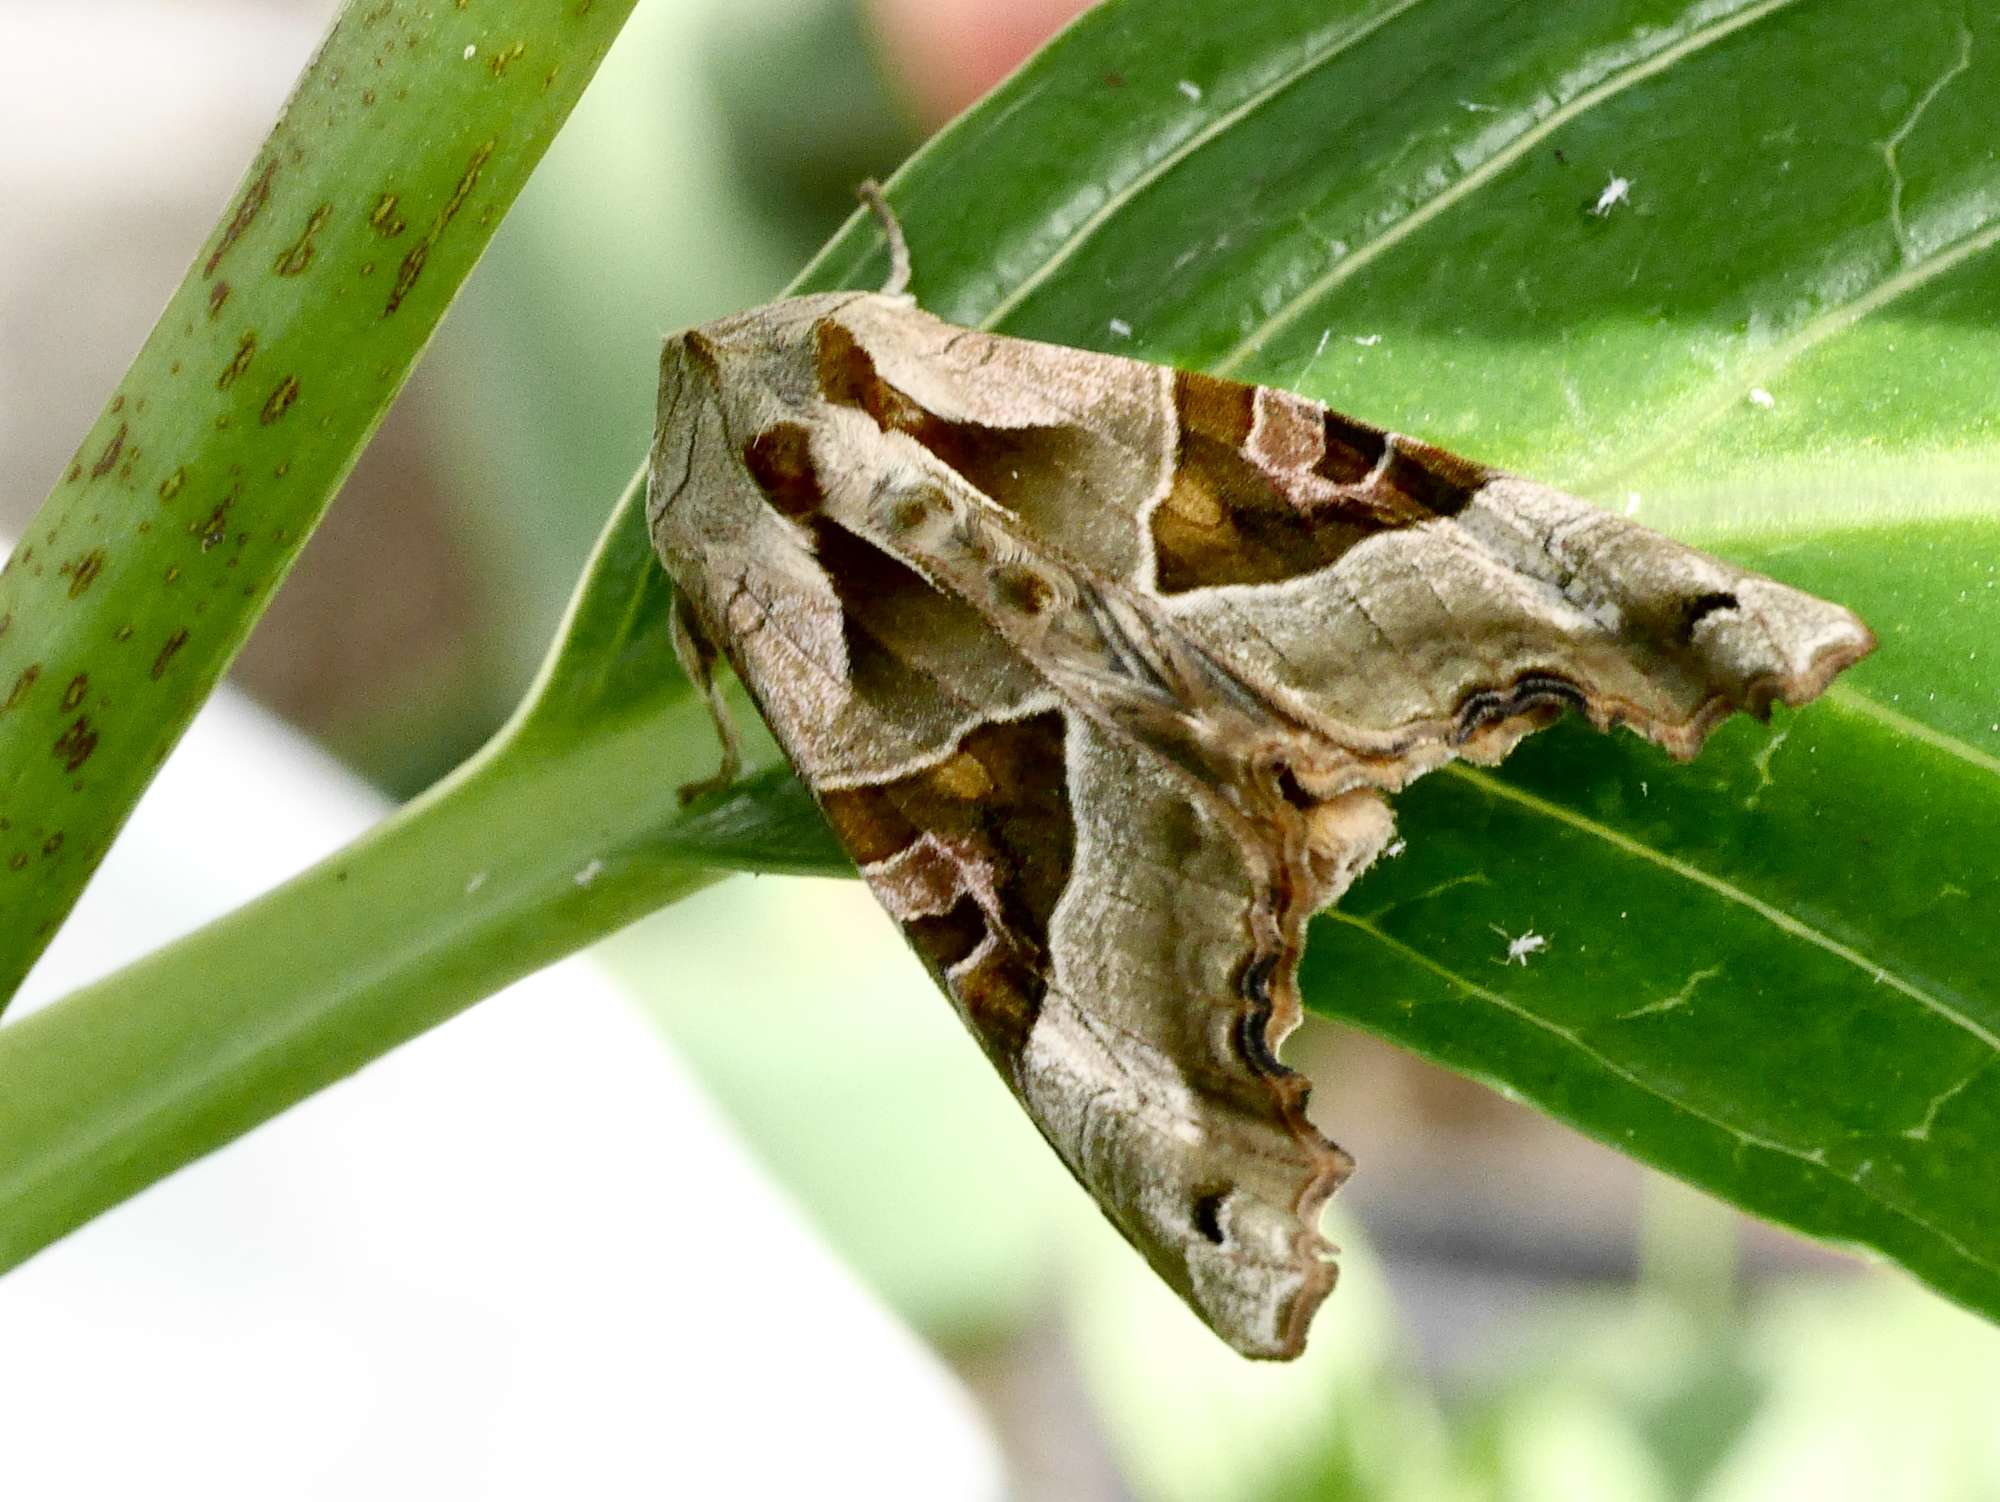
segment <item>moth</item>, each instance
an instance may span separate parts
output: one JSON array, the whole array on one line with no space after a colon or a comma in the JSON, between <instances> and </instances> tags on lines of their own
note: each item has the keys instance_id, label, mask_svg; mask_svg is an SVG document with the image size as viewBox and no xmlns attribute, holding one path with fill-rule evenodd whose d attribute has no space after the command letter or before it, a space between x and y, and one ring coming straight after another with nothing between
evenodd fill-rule
<instances>
[{"instance_id":1,"label":"moth","mask_svg":"<svg viewBox=\"0 0 2000 1502\"><path fill-rule=\"evenodd\" d=\"M665 344L646 510L653 542L676 586L676 647L723 734L725 786L739 759L715 674L726 657L868 882L1041 1132L1115 1225L1218 1335L1249 1357L1295 1357L1337 1271L1317 1221L1353 1163L1306 1119L1307 1082L1277 1057L1301 1013L1296 977L1308 918L1337 899L1391 839L1387 795L1456 756L1487 765L1567 708L1601 728L1625 725L1685 760L1730 712L1808 701L1875 644L1853 613L1687 548L1593 505L1273 388L956 327L925 314L907 293L908 259L895 219L870 188L896 267L883 292L800 296L674 335Z\"/></svg>"}]
</instances>

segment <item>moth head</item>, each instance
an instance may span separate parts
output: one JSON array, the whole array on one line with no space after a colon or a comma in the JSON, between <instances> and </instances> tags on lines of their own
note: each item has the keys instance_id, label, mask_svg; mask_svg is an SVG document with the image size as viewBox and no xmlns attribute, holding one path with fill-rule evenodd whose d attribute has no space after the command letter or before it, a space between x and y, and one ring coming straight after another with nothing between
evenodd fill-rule
<instances>
[{"instance_id":1,"label":"moth head","mask_svg":"<svg viewBox=\"0 0 2000 1502\"><path fill-rule=\"evenodd\" d=\"M825 344L838 314L863 303L907 301L873 294L835 293L795 298L673 334L663 344L655 441L649 464L648 520L658 540L667 513L689 492L726 490L741 480L754 481L775 511L796 521L819 509L827 479L814 455L810 431L822 421L829 386L850 373L829 367ZM719 519L710 515L701 524L712 527Z\"/></svg>"}]
</instances>

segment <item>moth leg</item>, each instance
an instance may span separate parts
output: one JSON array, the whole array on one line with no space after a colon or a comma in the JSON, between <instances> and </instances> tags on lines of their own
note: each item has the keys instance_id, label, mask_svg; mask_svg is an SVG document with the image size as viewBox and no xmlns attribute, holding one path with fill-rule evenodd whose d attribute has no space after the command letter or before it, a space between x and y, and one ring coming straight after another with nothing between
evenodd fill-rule
<instances>
[{"instance_id":1,"label":"moth leg","mask_svg":"<svg viewBox=\"0 0 2000 1502\"><path fill-rule=\"evenodd\" d=\"M710 777L682 785L677 792L682 805L731 787L742 770L741 739L730 711L714 672L719 651L705 632L685 593L676 588L673 595L671 634L675 654L684 672L704 697L721 745L722 757L718 771Z\"/></svg>"}]
</instances>

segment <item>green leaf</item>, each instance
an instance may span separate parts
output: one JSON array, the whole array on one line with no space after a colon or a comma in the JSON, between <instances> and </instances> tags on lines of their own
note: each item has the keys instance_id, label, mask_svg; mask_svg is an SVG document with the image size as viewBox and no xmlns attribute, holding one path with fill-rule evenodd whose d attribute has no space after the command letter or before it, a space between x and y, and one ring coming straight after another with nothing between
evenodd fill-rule
<instances>
[{"instance_id":1,"label":"green leaf","mask_svg":"<svg viewBox=\"0 0 2000 1502\"><path fill-rule=\"evenodd\" d=\"M2000 1146L2000 976L1982 950L2000 912L2000 679L1990 654L2000 607L2000 467L1989 401L2000 380L2000 294L1988 252L2000 234L2000 174L1978 109L2000 70L2000 18L1834 0L1584 0L1560 11L1459 0L1217 7L1194 0L1117 0L1099 8L916 158L894 182L925 306L957 321L1265 380L1591 495L1668 531L1854 605L1885 644L1822 702L1765 727L1735 723L1689 768L1634 742L1565 726L1529 742L1502 771L1435 774L1398 801L1407 852L1378 866L1317 929L1304 972L1311 1005L1487 1079L1641 1158L1771 1218L1876 1250L1973 1308L2000 1312L2000 1193L1980 1167ZM657 687L666 657L632 496L607 536L541 704L474 771L400 817L401 838L444 852L481 837L453 811L505 767L588 761L597 787L662 785L702 759L652 748L694 734L686 703ZM571 905L560 939L481 934L477 974L380 966L350 988L409 986L434 1016L465 1003L498 972L624 920ZM830 857L781 779L743 790L734 807L775 821L710 854L801 869ZM800 289L877 284L886 267L874 229L858 219L821 255ZM674 811L643 797L591 813L596 845L681 838ZM238 917L237 948L268 953L289 942L302 918L276 905ZM358 1003L333 1028L354 1060L405 1035ZM114 977L94 1014L143 1037L144 987ZM509 826L527 863L574 838L545 817ZM53 1046L9 1056L0 1031L0 1103ZM455 950L442 892L429 898L439 957ZM1508 942L1532 932L1548 942L1508 964ZM291 1015L295 998L270 990L259 1013Z\"/></svg>"},{"instance_id":2,"label":"green leaf","mask_svg":"<svg viewBox=\"0 0 2000 1502\"><path fill-rule=\"evenodd\" d=\"M1852 604L1876 624L1885 648L1818 704L1765 729L1734 724L1688 769L1637 743L1566 727L1532 742L1498 774L1453 768L1399 800L1408 853L1377 868L1317 928L1303 974L1311 1006L1485 1078L1629 1152L1770 1218L1888 1255L1961 1302L2000 1313L2000 1188L1978 1167L2000 1144L2000 977L1988 950L2000 904L2000 663L2000 465L1990 401L2000 377L2000 174L1978 109L2000 70L2000 18L1834 0L1565 6L1559 27L1532 9L1434 3L1240 7L1220 26L1188 6L1108 7L932 151L900 192L925 303L958 320L1266 380L1589 494L1668 531ZM833 246L821 281L866 280L866 235ZM1080 140L1049 122L1083 121L1088 166L1061 168ZM1532 932L1548 944L1507 964L1509 942Z\"/></svg>"},{"instance_id":3,"label":"green leaf","mask_svg":"<svg viewBox=\"0 0 2000 1502\"><path fill-rule=\"evenodd\" d=\"M0 574L0 1007L13 992L72 905L140 795L261 614L498 224L615 37L634 0L491 0L473 9L451 0L349 0L138 356Z\"/></svg>"}]
</instances>

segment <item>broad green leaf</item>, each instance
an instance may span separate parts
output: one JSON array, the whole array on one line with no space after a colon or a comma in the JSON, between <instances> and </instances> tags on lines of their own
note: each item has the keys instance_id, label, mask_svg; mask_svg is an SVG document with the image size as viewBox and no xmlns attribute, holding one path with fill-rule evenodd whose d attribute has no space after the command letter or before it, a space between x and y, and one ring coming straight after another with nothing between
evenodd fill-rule
<instances>
[{"instance_id":1,"label":"broad green leaf","mask_svg":"<svg viewBox=\"0 0 2000 1502\"><path fill-rule=\"evenodd\" d=\"M2000 1144L2000 974L1987 938L2000 918L2000 647L2000 471L1990 394L2000 387L2000 178L1981 101L2000 74L2000 16L1827 0L1665 5L1603 2L1545 12L1482 3L1239 7L1221 27L1192 8L1135 4L1099 12L1008 89L899 185L925 303L953 319L1285 384L1368 418L1578 489L1658 527L1854 605L1886 644L1821 703L1764 728L1731 725L1694 767L1568 725L1529 744L1499 773L1454 768L1399 801L1407 852L1372 872L1317 929L1304 971L1310 1005L1485 1078L1628 1151L1777 1221L1885 1253L1973 1307L2000 1311L2000 1188L1976 1166ZM821 281L867 280L866 232L829 250ZM1089 120L1095 171L1065 173L1056 158L1077 145L1049 120ZM1533 932L1548 946L1507 964L1508 941Z\"/></svg>"},{"instance_id":2,"label":"broad green leaf","mask_svg":"<svg viewBox=\"0 0 2000 1502\"><path fill-rule=\"evenodd\" d=\"M498 224L614 39L634 0L349 0L150 336L0 573L0 1008L39 956L145 787L260 616Z\"/></svg>"},{"instance_id":3,"label":"broad green leaf","mask_svg":"<svg viewBox=\"0 0 2000 1502\"><path fill-rule=\"evenodd\" d=\"M2000 1313L2000 1193L1979 1166L2000 1146L2000 971L1983 949L2000 911L2000 675L1994 671L2000 466L1987 395L2000 387L1991 246L2000 236L2000 175L1981 110L2000 69L2000 18L1834 0L1588 0L1553 11L1481 0L1301 1L1221 8L1191 0L1116 0L1096 10L914 160L891 186L915 250L919 299L955 321L1266 380L1559 484L1861 610L1885 644L1822 702L1765 727L1732 724L1691 768L1632 741L1563 727L1532 740L1503 770L1438 773L1398 802L1407 851L1377 867L1317 929L1304 971L1311 1005L1489 1080L1623 1149L1760 1214L1885 1254L1973 1308ZM466 776L400 817L401 837L444 857L479 837L453 814L479 788L506 809L501 771L580 758L600 781L663 779L642 729L689 744L688 706L653 686L665 670L644 542L629 495L594 568L540 708ZM468 1002L496 976L624 920L570 906L561 938L485 934L477 975L388 965L346 983L337 1032L352 1059L391 1045L369 992L406 986L431 1018ZM734 835L727 860L796 869L828 858L783 779L745 789L735 806L786 831ZM592 813L594 842L674 852L682 827L663 799ZM874 285L886 269L874 229L857 220L806 274L801 288ZM232 921L238 949L282 948L303 919L280 895ZM133 976L97 988L95 1016L140 1035L147 999ZM61 1034L56 1020L41 1050L0 1051L0 1102ZM547 817L518 829L526 861L578 838ZM566 708L559 687L595 676L596 691ZM1508 942L1531 932L1548 942L1508 964Z\"/></svg>"}]
</instances>

